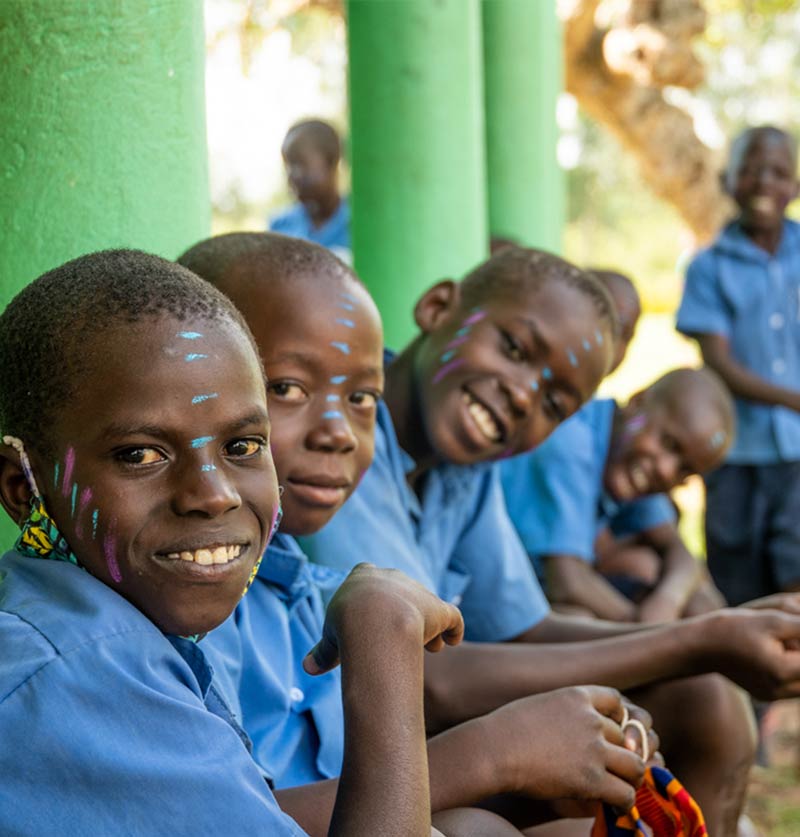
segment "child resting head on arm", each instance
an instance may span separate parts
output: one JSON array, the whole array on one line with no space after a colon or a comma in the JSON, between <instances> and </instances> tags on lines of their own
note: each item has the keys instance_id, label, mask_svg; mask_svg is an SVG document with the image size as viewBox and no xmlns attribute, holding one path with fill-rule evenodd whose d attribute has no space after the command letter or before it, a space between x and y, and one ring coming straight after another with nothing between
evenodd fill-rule
<instances>
[{"instance_id":1,"label":"child resting head on arm","mask_svg":"<svg viewBox=\"0 0 800 837\"><path fill-rule=\"evenodd\" d=\"M199 639L228 616L252 580L279 513L278 488L269 448L269 427L263 371L248 328L229 300L183 267L137 251L106 251L78 258L46 274L22 291L0 317L0 501L22 530L15 547L0 559L0 736L0 769L5 777L0 832L22 834L213 832L296 835L305 833L279 808L249 750L249 743L215 685ZM330 834L429 834L430 825L422 702L422 645L459 640L460 615L408 580L363 565L341 589L325 625L325 645L314 652L317 669L333 665L339 655L344 665L347 773L341 784ZM369 749L385 718L402 712L407 734L395 740L396 759L378 763ZM371 701L365 706L357 690L369 683Z\"/></svg>"}]
</instances>

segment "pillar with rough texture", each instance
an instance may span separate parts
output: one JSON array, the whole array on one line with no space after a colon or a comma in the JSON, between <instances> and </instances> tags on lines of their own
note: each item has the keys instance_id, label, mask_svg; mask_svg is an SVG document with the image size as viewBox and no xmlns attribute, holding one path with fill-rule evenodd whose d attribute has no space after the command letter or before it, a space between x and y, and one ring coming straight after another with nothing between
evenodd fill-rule
<instances>
[{"instance_id":1,"label":"pillar with rough texture","mask_svg":"<svg viewBox=\"0 0 800 837\"><path fill-rule=\"evenodd\" d=\"M458 277L483 259L487 252L483 102L480 36L480 7L476 0L348 0L348 20L352 182L352 230L355 266L374 296L384 319L387 346L401 347L413 333L412 307L419 294L439 278Z\"/></svg>"},{"instance_id":2,"label":"pillar with rough texture","mask_svg":"<svg viewBox=\"0 0 800 837\"><path fill-rule=\"evenodd\" d=\"M564 182L556 158L557 129L556 106L562 80L561 34L554 0L482 0L489 231L492 235L511 238L525 244L560 252L564 219Z\"/></svg>"},{"instance_id":3,"label":"pillar with rough texture","mask_svg":"<svg viewBox=\"0 0 800 837\"><path fill-rule=\"evenodd\" d=\"M119 246L142 248L170 258L209 233L210 222L204 100L204 43L202 3L183 0L3 0L0 30L0 208L0 309L35 276L71 258L93 250ZM11 544L12 523L0 512L0 548Z\"/></svg>"}]
</instances>

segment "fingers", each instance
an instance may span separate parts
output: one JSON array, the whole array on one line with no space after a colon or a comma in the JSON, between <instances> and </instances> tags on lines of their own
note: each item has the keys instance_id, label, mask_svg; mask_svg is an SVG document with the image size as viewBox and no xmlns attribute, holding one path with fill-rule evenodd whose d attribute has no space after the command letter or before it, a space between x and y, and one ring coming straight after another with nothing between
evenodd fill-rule
<instances>
[{"instance_id":1,"label":"fingers","mask_svg":"<svg viewBox=\"0 0 800 837\"><path fill-rule=\"evenodd\" d=\"M619 724L627 719L627 711L624 707L622 695L615 689L607 687L595 686L587 686L583 687L587 692L595 709L602 714Z\"/></svg>"},{"instance_id":2,"label":"fingers","mask_svg":"<svg viewBox=\"0 0 800 837\"><path fill-rule=\"evenodd\" d=\"M462 641L464 633L464 625L463 618L459 610L452 605L446 604L431 596L431 600L435 601L437 609L443 610L444 617L438 625L446 625L443 629L425 643L425 648L430 652L439 652L445 644L453 646L458 644Z\"/></svg>"},{"instance_id":3,"label":"fingers","mask_svg":"<svg viewBox=\"0 0 800 837\"><path fill-rule=\"evenodd\" d=\"M606 773L600 782L597 795L597 798L621 810L626 811L630 810L635 803L635 790L633 786L626 781L610 773Z\"/></svg>"},{"instance_id":4,"label":"fingers","mask_svg":"<svg viewBox=\"0 0 800 837\"><path fill-rule=\"evenodd\" d=\"M339 664L339 654L338 647L324 635L320 641L311 649L303 660L303 667L306 672L311 675L319 675L331 670Z\"/></svg>"},{"instance_id":5,"label":"fingers","mask_svg":"<svg viewBox=\"0 0 800 837\"><path fill-rule=\"evenodd\" d=\"M633 788L639 787L643 781L646 765L644 760L636 753L621 747L609 746L606 759L606 770L623 780Z\"/></svg>"}]
</instances>

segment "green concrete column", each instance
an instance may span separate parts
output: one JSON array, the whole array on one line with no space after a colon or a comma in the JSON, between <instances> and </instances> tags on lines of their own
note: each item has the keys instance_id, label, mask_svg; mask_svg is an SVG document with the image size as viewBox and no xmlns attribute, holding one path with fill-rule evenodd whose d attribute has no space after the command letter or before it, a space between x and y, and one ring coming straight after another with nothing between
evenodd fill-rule
<instances>
[{"instance_id":1,"label":"green concrete column","mask_svg":"<svg viewBox=\"0 0 800 837\"><path fill-rule=\"evenodd\" d=\"M353 196L352 234L356 269L372 291L384 318L387 345L400 348L413 333L412 307L418 295L437 279L461 275L484 258L487 251L483 103L480 34L480 9L476 0L348 0L349 71Z\"/></svg>"},{"instance_id":2,"label":"green concrete column","mask_svg":"<svg viewBox=\"0 0 800 837\"><path fill-rule=\"evenodd\" d=\"M179 0L2 0L0 35L0 247L0 310L26 284L50 267L91 250L121 246L142 248L172 258L209 232L210 223L204 102L204 44L202 2ZM13 526L0 512L0 547L7 547Z\"/></svg>"},{"instance_id":3,"label":"green concrete column","mask_svg":"<svg viewBox=\"0 0 800 837\"><path fill-rule=\"evenodd\" d=\"M516 239L525 244L560 252L564 218L564 182L556 158L557 129L555 104L562 85L562 62L561 35L555 0L482 0L489 225L490 234Z\"/></svg>"}]
</instances>

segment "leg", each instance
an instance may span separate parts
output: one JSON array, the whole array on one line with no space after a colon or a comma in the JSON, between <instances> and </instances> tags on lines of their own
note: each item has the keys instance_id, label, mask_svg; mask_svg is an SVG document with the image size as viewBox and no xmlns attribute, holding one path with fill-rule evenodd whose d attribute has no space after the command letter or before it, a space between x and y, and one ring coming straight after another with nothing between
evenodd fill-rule
<instances>
[{"instance_id":1,"label":"leg","mask_svg":"<svg viewBox=\"0 0 800 837\"><path fill-rule=\"evenodd\" d=\"M652 713L655 728L661 739L661 749L668 767L698 802L705 815L710 837L726 837L737 833L737 823L745 798L750 768L755 757L756 743L755 727L748 697L728 680L718 675L708 675L668 682L636 691L630 697Z\"/></svg>"},{"instance_id":2,"label":"leg","mask_svg":"<svg viewBox=\"0 0 800 837\"><path fill-rule=\"evenodd\" d=\"M790 462L769 466L760 466L759 475L763 491L769 498L769 515L767 529L766 549L774 583L774 589L789 592L800 590L800 462Z\"/></svg>"},{"instance_id":3,"label":"leg","mask_svg":"<svg viewBox=\"0 0 800 837\"><path fill-rule=\"evenodd\" d=\"M708 574L707 570L703 570L704 577L697 589L689 599L682 615L685 617L690 617L700 615L726 606L725 600L721 593L716 587Z\"/></svg>"},{"instance_id":4,"label":"leg","mask_svg":"<svg viewBox=\"0 0 800 837\"><path fill-rule=\"evenodd\" d=\"M506 820L490 811L472 808L459 808L440 812L433 816L433 826L446 837L520 837L521 833Z\"/></svg>"}]
</instances>

